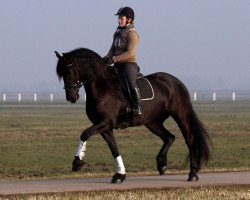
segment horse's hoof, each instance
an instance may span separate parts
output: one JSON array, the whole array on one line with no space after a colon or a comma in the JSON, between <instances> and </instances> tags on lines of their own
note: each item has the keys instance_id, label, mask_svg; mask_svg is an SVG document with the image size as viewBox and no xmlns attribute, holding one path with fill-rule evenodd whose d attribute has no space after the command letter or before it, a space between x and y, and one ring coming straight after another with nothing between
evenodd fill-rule
<instances>
[{"instance_id":1,"label":"horse's hoof","mask_svg":"<svg viewBox=\"0 0 250 200\"><path fill-rule=\"evenodd\" d=\"M199 177L196 175L191 175L193 176L190 175L187 181L194 182L198 181Z\"/></svg>"},{"instance_id":2,"label":"horse's hoof","mask_svg":"<svg viewBox=\"0 0 250 200\"><path fill-rule=\"evenodd\" d=\"M126 178L126 174L124 174L116 173L113 177L111 181L111 183L116 183L117 184L118 183L122 183L125 179Z\"/></svg>"},{"instance_id":3,"label":"horse's hoof","mask_svg":"<svg viewBox=\"0 0 250 200\"><path fill-rule=\"evenodd\" d=\"M85 163L84 161L79 159L79 157L75 157L75 158L72 164L72 171L77 171L81 170L83 166Z\"/></svg>"},{"instance_id":4,"label":"horse's hoof","mask_svg":"<svg viewBox=\"0 0 250 200\"><path fill-rule=\"evenodd\" d=\"M165 165L163 166L158 168L159 174L161 175L165 174L165 173L167 170L167 166Z\"/></svg>"}]
</instances>

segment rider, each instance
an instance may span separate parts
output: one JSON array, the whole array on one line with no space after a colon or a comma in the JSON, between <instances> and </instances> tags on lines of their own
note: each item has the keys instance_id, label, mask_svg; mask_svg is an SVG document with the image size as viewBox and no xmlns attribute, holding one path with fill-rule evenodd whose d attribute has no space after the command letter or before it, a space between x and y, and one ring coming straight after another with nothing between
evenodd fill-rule
<instances>
[{"instance_id":1,"label":"rider","mask_svg":"<svg viewBox=\"0 0 250 200\"><path fill-rule=\"evenodd\" d=\"M134 104L134 108L133 111L135 115L141 115L140 100L139 90L136 86L136 81L137 73L139 72L139 68L136 62L136 45L137 47L139 37L135 29L134 24L134 19L135 17L133 9L129 7L121 7L115 15L119 16L118 17L118 23L119 25L114 34L113 38L113 42L111 47L108 53L104 58L109 66L114 63L114 67L118 70L118 73L123 73L127 78L131 95L131 99Z\"/></svg>"}]
</instances>

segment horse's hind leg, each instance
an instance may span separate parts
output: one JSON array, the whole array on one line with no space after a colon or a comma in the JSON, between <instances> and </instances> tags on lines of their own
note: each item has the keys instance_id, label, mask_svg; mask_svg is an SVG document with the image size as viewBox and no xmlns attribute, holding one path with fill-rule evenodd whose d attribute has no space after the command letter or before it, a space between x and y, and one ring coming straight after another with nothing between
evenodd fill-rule
<instances>
[{"instance_id":1,"label":"horse's hind leg","mask_svg":"<svg viewBox=\"0 0 250 200\"><path fill-rule=\"evenodd\" d=\"M125 180L126 176L126 171L123 162L122 158L119 154L119 152L115 138L112 130L108 130L110 131L106 131L100 134L107 143L115 160L116 166L116 173L113 177L111 181L111 183L121 183Z\"/></svg>"},{"instance_id":2,"label":"horse's hind leg","mask_svg":"<svg viewBox=\"0 0 250 200\"><path fill-rule=\"evenodd\" d=\"M158 136L162 139L164 143L156 158L157 164L157 170L158 170L160 175L163 175L165 172L167 168L167 153L170 147L174 141L175 140L175 136L172 134L164 127L162 122L154 122L156 123L151 123L146 125L147 128L153 133Z\"/></svg>"},{"instance_id":3,"label":"horse's hind leg","mask_svg":"<svg viewBox=\"0 0 250 200\"><path fill-rule=\"evenodd\" d=\"M182 120L178 122L178 124L183 135L186 143L188 147L189 151L190 169L190 171L188 181L198 181L199 178L198 178L197 174L200 168L200 167L197 161L197 157L196 152L197 152L194 140L194 138L191 132L189 123L184 120Z\"/></svg>"},{"instance_id":4,"label":"horse's hind leg","mask_svg":"<svg viewBox=\"0 0 250 200\"><path fill-rule=\"evenodd\" d=\"M190 123L191 115L185 115L183 112L180 118L176 116L174 118L178 125L184 137L184 138L189 150L190 170L188 181L198 181L198 179L199 179L197 174L200 169L201 161L201 157L200 159L201 154L200 153L201 148L205 148L205 144L204 146L200 145L202 146L196 145L200 143L199 142L198 140L203 141L203 135L195 135L195 132L200 132L201 129L199 128L193 130L193 132L192 133L192 128Z\"/></svg>"}]
</instances>

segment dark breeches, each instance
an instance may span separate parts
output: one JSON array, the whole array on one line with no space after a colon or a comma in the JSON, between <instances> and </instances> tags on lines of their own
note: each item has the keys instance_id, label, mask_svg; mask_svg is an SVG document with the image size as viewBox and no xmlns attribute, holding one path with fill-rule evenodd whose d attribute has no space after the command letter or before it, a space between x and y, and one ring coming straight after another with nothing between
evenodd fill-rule
<instances>
[{"instance_id":1,"label":"dark breeches","mask_svg":"<svg viewBox=\"0 0 250 200\"><path fill-rule=\"evenodd\" d=\"M126 63L115 63L114 67L118 70L118 73L122 73L125 74L126 78L127 78L130 89L132 89L132 90L136 87L136 83L137 73L139 72L139 68L137 64L132 62L128 62Z\"/></svg>"}]
</instances>

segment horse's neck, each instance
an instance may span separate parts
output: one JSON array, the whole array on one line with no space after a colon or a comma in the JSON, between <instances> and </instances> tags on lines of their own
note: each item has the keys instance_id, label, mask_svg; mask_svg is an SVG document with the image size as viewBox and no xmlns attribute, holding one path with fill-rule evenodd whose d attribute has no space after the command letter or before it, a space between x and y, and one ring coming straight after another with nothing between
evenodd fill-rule
<instances>
[{"instance_id":1,"label":"horse's neck","mask_svg":"<svg viewBox=\"0 0 250 200\"><path fill-rule=\"evenodd\" d=\"M108 80L109 78L109 73L105 67L106 66L100 66L90 65L87 67L83 65L80 65L79 70L79 71L81 75L81 81L84 82L89 82L99 80Z\"/></svg>"},{"instance_id":2,"label":"horse's neck","mask_svg":"<svg viewBox=\"0 0 250 200\"><path fill-rule=\"evenodd\" d=\"M86 93L86 95L92 96L97 94L97 95L106 93L104 91L110 92L114 94L115 94L115 97L119 91L120 84L116 76L111 75L110 78L106 79L98 79L89 81L84 84L84 88ZM96 97L99 98L99 97L100 96Z\"/></svg>"},{"instance_id":3,"label":"horse's neck","mask_svg":"<svg viewBox=\"0 0 250 200\"><path fill-rule=\"evenodd\" d=\"M107 81L103 80L91 80L93 81L89 81L84 84L84 87L86 95L89 98L94 98L99 99L100 97L99 95L104 93L105 90L109 90L109 86Z\"/></svg>"}]
</instances>

